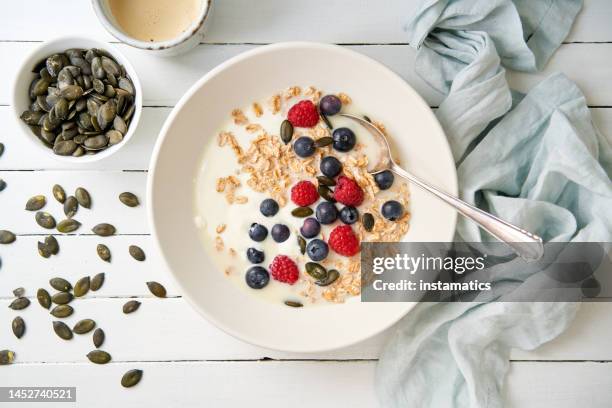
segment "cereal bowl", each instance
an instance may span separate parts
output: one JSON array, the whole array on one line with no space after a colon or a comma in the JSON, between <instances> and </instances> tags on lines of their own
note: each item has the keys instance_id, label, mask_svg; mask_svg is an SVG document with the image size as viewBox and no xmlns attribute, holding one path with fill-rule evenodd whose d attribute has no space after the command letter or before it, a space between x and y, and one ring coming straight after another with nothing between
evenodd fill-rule
<instances>
[{"instance_id":1,"label":"cereal bowl","mask_svg":"<svg viewBox=\"0 0 612 408\"><path fill-rule=\"evenodd\" d=\"M342 303L299 308L293 308L259 298L233 284L217 266L215 254L204 250L194 208L197 196L201 195L206 200L220 200L217 191L197 191L196 178L202 167L203 153L219 133L219 128L234 108L246 106L275 92L296 85L313 85L333 93L345 92L358 103L363 112L385 124L394 144L394 150L403 165L416 174L451 193L457 193L455 166L445 136L429 107L412 88L399 77L381 64L356 52L337 46L312 43L282 43L258 48L233 58L214 69L197 82L181 99L164 124L155 148L150 166L147 195L150 224L158 249L189 303L201 314L223 330L249 343L272 349L295 352L316 352L340 348L363 340L390 327L414 307L415 303L365 303L355 296ZM411 227L402 240L421 242L452 241L457 216L454 211L423 191L411 188L410 195ZM235 219L227 222L242 222L250 217L249 211L258 211L245 205L245 211L232 212L219 204L220 219L230 212ZM219 156L208 159L211 165L226 159Z\"/></svg>"}]
</instances>

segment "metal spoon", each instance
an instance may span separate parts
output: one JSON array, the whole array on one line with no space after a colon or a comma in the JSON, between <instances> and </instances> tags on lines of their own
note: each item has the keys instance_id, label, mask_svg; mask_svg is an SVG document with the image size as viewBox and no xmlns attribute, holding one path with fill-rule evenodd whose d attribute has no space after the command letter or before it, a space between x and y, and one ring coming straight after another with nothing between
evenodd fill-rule
<instances>
[{"instance_id":1,"label":"metal spoon","mask_svg":"<svg viewBox=\"0 0 612 408\"><path fill-rule=\"evenodd\" d=\"M512 248L519 256L528 261L534 261L540 259L543 255L543 248L542 239L538 236L511 224L497 217L471 205L428 184L402 168L394 162L387 139L379 129L369 122L359 117L348 114L341 114L341 116L354 120L370 131L386 150L386 156L384 153L374 169L370 170L371 175L385 170L389 170L415 184L421 188L433 194L440 199L455 208L459 213L475 222L482 228Z\"/></svg>"}]
</instances>

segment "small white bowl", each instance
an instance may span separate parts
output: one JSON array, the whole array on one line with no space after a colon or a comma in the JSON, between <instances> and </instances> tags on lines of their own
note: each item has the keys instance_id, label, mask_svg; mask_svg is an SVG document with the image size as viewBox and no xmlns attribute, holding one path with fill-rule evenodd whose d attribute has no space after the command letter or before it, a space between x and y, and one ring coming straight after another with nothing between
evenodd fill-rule
<instances>
[{"instance_id":1,"label":"small white bowl","mask_svg":"<svg viewBox=\"0 0 612 408\"><path fill-rule=\"evenodd\" d=\"M151 42L139 40L128 35L121 29L111 11L107 0L91 0L95 13L102 24L109 33L124 43L143 50L151 52L158 56L171 56L187 52L197 45L201 40L205 33L209 25L208 21L212 11L212 0L201 0L201 8L198 16L186 30L177 37L168 41Z\"/></svg>"},{"instance_id":2,"label":"small white bowl","mask_svg":"<svg viewBox=\"0 0 612 408\"><path fill-rule=\"evenodd\" d=\"M61 37L43 43L32 51L19 67L13 84L11 105L13 109L15 119L26 137L32 142L33 147L60 161L77 164L93 162L109 157L123 147L133 135L138 125L142 109L142 90L140 82L133 67L126 57L110 44L82 37ZM50 55L62 52L71 48L81 48L85 49L98 48L105 50L111 54L119 64L124 66L127 73L133 84L135 90L134 113L127 132L121 142L97 153L92 155L85 155L78 157L57 155L40 141L20 118L23 111L28 110L31 103L28 93L29 86L36 74L32 72L33 67L39 62Z\"/></svg>"}]
</instances>

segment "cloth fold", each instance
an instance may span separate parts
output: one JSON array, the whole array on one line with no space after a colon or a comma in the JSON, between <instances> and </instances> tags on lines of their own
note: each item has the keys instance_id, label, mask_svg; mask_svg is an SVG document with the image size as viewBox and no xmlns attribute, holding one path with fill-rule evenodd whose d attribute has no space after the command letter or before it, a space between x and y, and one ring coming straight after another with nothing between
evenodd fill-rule
<instances>
[{"instance_id":1,"label":"cloth fold","mask_svg":"<svg viewBox=\"0 0 612 408\"><path fill-rule=\"evenodd\" d=\"M542 68L567 35L582 4L582 0L424 0L407 29L411 44L417 49L416 72L429 84L447 95L436 113L447 135L457 163L461 198L536 233L548 241L612 241L612 181L612 150L609 140L594 127L584 96L575 84L562 74L553 74L525 95L513 92L507 84L505 68L531 72ZM511 303L512 297L531 276L523 270L513 285L500 285L500 292L491 296L508 302L422 303L400 322L396 333L381 356L376 375L376 388L383 407L503 407L502 393L511 348L533 349L561 334L573 319L578 306L573 303ZM468 220L459 219L456 240L486 242L493 239Z\"/></svg>"}]
</instances>

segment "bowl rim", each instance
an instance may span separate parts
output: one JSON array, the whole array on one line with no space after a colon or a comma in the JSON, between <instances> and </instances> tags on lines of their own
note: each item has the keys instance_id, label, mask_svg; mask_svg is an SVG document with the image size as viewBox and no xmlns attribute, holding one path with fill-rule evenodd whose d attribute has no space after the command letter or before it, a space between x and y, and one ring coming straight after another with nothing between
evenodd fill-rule
<instances>
[{"instance_id":1,"label":"bowl rim","mask_svg":"<svg viewBox=\"0 0 612 408\"><path fill-rule=\"evenodd\" d=\"M441 134L445 134L442 127L425 101L404 79L380 62L367 56L339 45L315 42L299 41L292 41L264 45L241 53L219 64L196 81L181 97L167 117L159 133L151 155L148 172L146 196L147 208L147 216L155 249L161 254L161 260L162 264L170 274L188 304L209 322L219 329L233 337L252 345L271 350L301 354L319 353L342 349L364 341L387 330L408 314L418 304L414 302L403 302L403 310L385 324L377 327L374 331L331 346L321 346L305 348L296 348L266 344L226 325L205 309L199 306L191 297L185 286L170 267L160 240L154 213L153 189L157 176L156 164L169 130L178 114L195 93L209 80L227 68L259 54L290 48L306 47L331 50L349 55L355 58L360 58L369 63L377 66L391 76L399 80L404 84L406 91L412 94L417 102L427 108L434 126L438 127ZM453 166L451 185L448 189L449 193L458 195L458 181L456 167ZM454 163L450 145L446 142L445 150L439 153L445 156ZM452 226L448 240L452 240L456 230L457 215L454 211Z\"/></svg>"},{"instance_id":2,"label":"bowl rim","mask_svg":"<svg viewBox=\"0 0 612 408\"><path fill-rule=\"evenodd\" d=\"M211 12L213 0L201 0L204 5L198 16L188 27L185 31L178 36L169 40L153 42L142 41L128 35L119 28L109 17L102 4L108 0L90 0L96 15L106 30L117 39L124 43L139 49L154 51L160 51L176 47L186 42L199 32L205 25Z\"/></svg>"},{"instance_id":3,"label":"bowl rim","mask_svg":"<svg viewBox=\"0 0 612 408\"><path fill-rule=\"evenodd\" d=\"M110 157L127 144L137 129L141 116L143 101L141 83L135 69L127 57L111 44L103 41L88 37L75 35L57 37L41 43L29 52L19 65L12 83L11 96L11 106L19 128L25 133L28 140L39 150L49 155L54 159L62 162L75 164L92 163ZM34 75L31 68L36 63L35 58L38 54L46 54L43 51L63 43L73 44L86 43L95 44L95 47L108 51L119 63L124 66L134 86L136 93L134 104L135 110L128 131L120 143L96 154L77 157L56 155L48 148L44 146L23 122L20 118L22 111L18 104L19 95L24 91L21 77L30 73Z\"/></svg>"}]
</instances>

